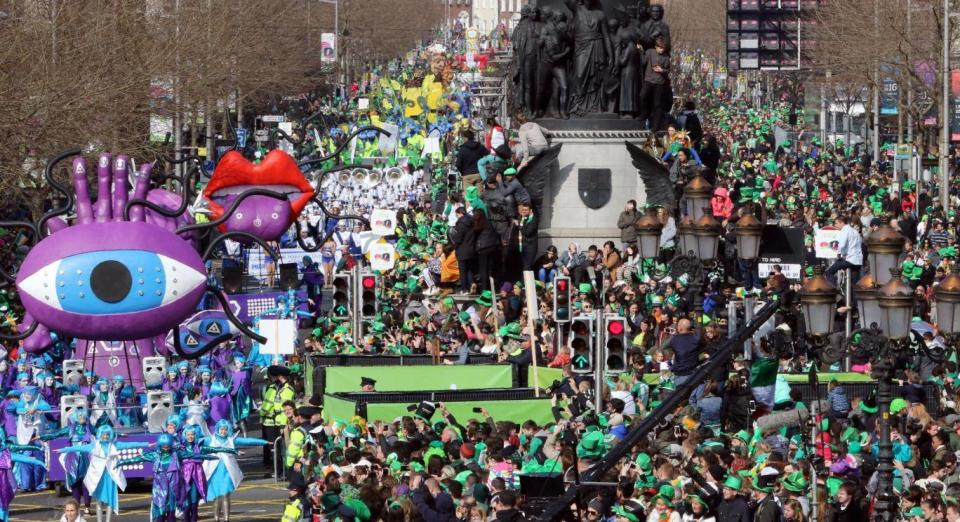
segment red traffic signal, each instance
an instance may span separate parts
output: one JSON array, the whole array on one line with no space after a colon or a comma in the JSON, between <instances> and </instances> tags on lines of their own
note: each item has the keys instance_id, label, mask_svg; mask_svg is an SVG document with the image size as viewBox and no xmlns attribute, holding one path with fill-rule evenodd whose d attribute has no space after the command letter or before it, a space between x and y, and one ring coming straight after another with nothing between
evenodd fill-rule
<instances>
[{"instance_id":1,"label":"red traffic signal","mask_svg":"<svg viewBox=\"0 0 960 522\"><path fill-rule=\"evenodd\" d=\"M373 276L364 276L361 281L362 287L365 289L371 289L375 287L376 283L376 278Z\"/></svg>"},{"instance_id":2,"label":"red traffic signal","mask_svg":"<svg viewBox=\"0 0 960 522\"><path fill-rule=\"evenodd\" d=\"M618 336L624 334L624 326L623 322L619 321L610 321L607 326L607 330L609 334Z\"/></svg>"},{"instance_id":3,"label":"red traffic signal","mask_svg":"<svg viewBox=\"0 0 960 522\"><path fill-rule=\"evenodd\" d=\"M558 292L566 292L568 289L568 279L562 278L563 279L558 279L556 282L556 288Z\"/></svg>"}]
</instances>

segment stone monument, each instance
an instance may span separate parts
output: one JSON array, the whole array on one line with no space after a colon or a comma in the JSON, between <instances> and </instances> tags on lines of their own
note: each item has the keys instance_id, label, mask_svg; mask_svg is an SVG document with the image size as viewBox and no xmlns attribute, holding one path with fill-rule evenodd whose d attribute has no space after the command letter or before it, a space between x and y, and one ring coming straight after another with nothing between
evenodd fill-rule
<instances>
[{"instance_id":1,"label":"stone monument","mask_svg":"<svg viewBox=\"0 0 960 522\"><path fill-rule=\"evenodd\" d=\"M647 0L537 0L534 7L525 10L514 34L515 50L515 109L525 112L548 131L551 145L563 144L543 191L543 209L540 216L540 247L552 244L564 249L571 240L584 247L610 239L619 244L620 231L615 224L627 200L636 200L641 207L646 199L644 185L623 142L641 143L649 136L645 122L637 118L642 112L640 95L644 77L644 44L652 45L657 35L669 37L669 28L663 21L663 8L658 5L651 8ZM537 60L540 65L532 82L529 60Z\"/></svg>"}]
</instances>

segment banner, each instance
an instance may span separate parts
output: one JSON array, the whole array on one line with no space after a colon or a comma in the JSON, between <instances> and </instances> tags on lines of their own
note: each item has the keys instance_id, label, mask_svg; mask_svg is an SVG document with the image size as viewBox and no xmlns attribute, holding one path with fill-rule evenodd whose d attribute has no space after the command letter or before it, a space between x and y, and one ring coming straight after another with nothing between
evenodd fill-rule
<instances>
[{"instance_id":1,"label":"banner","mask_svg":"<svg viewBox=\"0 0 960 522\"><path fill-rule=\"evenodd\" d=\"M388 209L373 209L370 219L371 231L374 235L381 236L388 236L396 233L397 220L396 211Z\"/></svg>"},{"instance_id":2,"label":"banner","mask_svg":"<svg viewBox=\"0 0 960 522\"><path fill-rule=\"evenodd\" d=\"M295 345L297 341L297 321L294 319L261 319L259 326L258 333L267 339L267 343L261 346L260 351L260 355L291 355L295 353Z\"/></svg>"},{"instance_id":3,"label":"banner","mask_svg":"<svg viewBox=\"0 0 960 522\"><path fill-rule=\"evenodd\" d=\"M880 95L880 115L896 115L898 112L899 98L899 85L894 77L895 73L891 67L887 66L881 66L881 75L883 76L882 85L882 89Z\"/></svg>"},{"instance_id":4,"label":"banner","mask_svg":"<svg viewBox=\"0 0 960 522\"><path fill-rule=\"evenodd\" d=\"M821 228L816 233L814 239L814 244L815 254L817 258L833 261L839 256L838 245L840 230L829 228Z\"/></svg>"},{"instance_id":5,"label":"banner","mask_svg":"<svg viewBox=\"0 0 960 522\"><path fill-rule=\"evenodd\" d=\"M396 257L396 251L394 246L389 243L373 243L369 249L369 257L372 270L380 271L388 271L394 268Z\"/></svg>"},{"instance_id":6,"label":"banner","mask_svg":"<svg viewBox=\"0 0 960 522\"><path fill-rule=\"evenodd\" d=\"M265 280L266 272L266 260L262 248L256 248L247 250L247 273L261 281ZM302 260L304 256L311 256L314 261L319 261L319 253L309 253L298 247L293 248L280 248L280 255L281 259L277 263L278 267L280 263L297 263L299 272L303 272Z\"/></svg>"},{"instance_id":7,"label":"banner","mask_svg":"<svg viewBox=\"0 0 960 522\"><path fill-rule=\"evenodd\" d=\"M952 70L950 76L950 140L953 141L960 141L960 70Z\"/></svg>"},{"instance_id":8,"label":"banner","mask_svg":"<svg viewBox=\"0 0 960 522\"><path fill-rule=\"evenodd\" d=\"M783 275L787 278L793 280L799 279L804 257L803 232L802 228L793 228L765 225L762 231L758 261L759 276L764 279L768 276L774 264L780 265Z\"/></svg>"},{"instance_id":9,"label":"banner","mask_svg":"<svg viewBox=\"0 0 960 522\"><path fill-rule=\"evenodd\" d=\"M332 63L337 61L336 37L334 33L321 33L321 61L324 63Z\"/></svg>"}]
</instances>

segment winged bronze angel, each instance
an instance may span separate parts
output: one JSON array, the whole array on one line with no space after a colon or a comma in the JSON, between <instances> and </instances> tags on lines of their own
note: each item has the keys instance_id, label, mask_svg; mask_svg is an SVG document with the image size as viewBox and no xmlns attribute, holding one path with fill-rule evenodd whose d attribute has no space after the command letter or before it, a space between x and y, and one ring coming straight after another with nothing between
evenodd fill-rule
<instances>
[{"instance_id":1,"label":"winged bronze angel","mask_svg":"<svg viewBox=\"0 0 960 522\"><path fill-rule=\"evenodd\" d=\"M673 209L676 202L675 181L671 180L669 170L657 159L638 146L624 141L632 159L632 162L643 182L646 193L646 205Z\"/></svg>"},{"instance_id":2,"label":"winged bronze angel","mask_svg":"<svg viewBox=\"0 0 960 522\"><path fill-rule=\"evenodd\" d=\"M534 215L541 216L542 205L546 186L546 182L550 175L552 164L556 162L563 144L557 144L549 147L535 156L523 167L518 172L518 179L528 193L533 207Z\"/></svg>"}]
</instances>

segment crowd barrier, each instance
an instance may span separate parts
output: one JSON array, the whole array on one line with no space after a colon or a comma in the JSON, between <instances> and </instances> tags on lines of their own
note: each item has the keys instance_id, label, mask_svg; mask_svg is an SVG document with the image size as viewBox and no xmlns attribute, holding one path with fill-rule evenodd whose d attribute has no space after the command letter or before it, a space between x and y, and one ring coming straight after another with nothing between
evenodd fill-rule
<instances>
[{"instance_id":1,"label":"crowd barrier","mask_svg":"<svg viewBox=\"0 0 960 522\"><path fill-rule=\"evenodd\" d=\"M324 398L324 416L327 421L340 420L347 421L355 415L359 415L371 422L376 421L391 422L402 416L413 416L411 409L422 401L442 402L459 423L464 424L471 418L480 419L482 415L473 408L485 408L495 420L522 420L531 419L541 424L553 421L549 395L541 393L539 398L535 397L534 390L530 388L463 390L452 391L446 390L411 392L343 393L327 394ZM430 420L435 423L443 418L438 410Z\"/></svg>"},{"instance_id":2,"label":"crowd barrier","mask_svg":"<svg viewBox=\"0 0 960 522\"><path fill-rule=\"evenodd\" d=\"M377 391L418 391L425 388L440 389L454 386L458 389L498 388L514 388L519 384L512 364L492 364L496 360L487 356L471 357L472 364L462 365L442 365L432 366L433 359L430 355L414 356L371 356L354 355L350 356L312 356L307 358L305 366L305 391L323 397L326 393L360 391L360 377L367 377L377 380Z\"/></svg>"}]
</instances>

